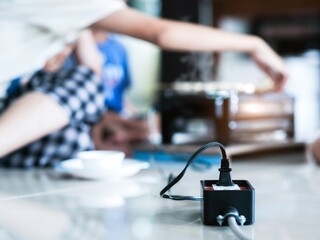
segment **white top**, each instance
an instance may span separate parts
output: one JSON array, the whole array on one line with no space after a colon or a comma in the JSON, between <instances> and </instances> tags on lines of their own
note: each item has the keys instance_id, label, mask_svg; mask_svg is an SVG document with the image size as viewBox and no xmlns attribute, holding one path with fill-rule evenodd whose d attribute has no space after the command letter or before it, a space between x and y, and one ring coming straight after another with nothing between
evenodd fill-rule
<instances>
[{"instance_id":1,"label":"white top","mask_svg":"<svg viewBox=\"0 0 320 240\"><path fill-rule=\"evenodd\" d=\"M83 29L104 17L118 10L125 8L125 3L120 0L0 0L0 82L3 88L10 80L20 76L34 71L42 67L46 59L58 52L67 43L75 39L79 30Z\"/></svg>"}]
</instances>

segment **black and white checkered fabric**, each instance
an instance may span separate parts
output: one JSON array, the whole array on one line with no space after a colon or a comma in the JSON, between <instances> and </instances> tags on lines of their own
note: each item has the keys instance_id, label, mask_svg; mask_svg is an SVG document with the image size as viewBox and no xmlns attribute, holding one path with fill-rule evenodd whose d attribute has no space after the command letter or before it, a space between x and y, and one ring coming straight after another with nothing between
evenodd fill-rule
<instances>
[{"instance_id":1,"label":"black and white checkered fabric","mask_svg":"<svg viewBox=\"0 0 320 240\"><path fill-rule=\"evenodd\" d=\"M105 111L102 87L100 80L91 70L83 66L77 66L76 68L70 69L63 69L56 73L48 73L41 71L36 73L26 85L18 90L6 100L4 109L9 106L16 99L24 94L33 91L41 92L52 97L62 106L66 109L69 114L70 124L59 131L45 137L29 145L24 147L9 155L0 159L0 165L8 167L19 167L28 168L38 166L42 167L51 166L56 162L73 157L78 151L90 150L94 148L92 140L90 136L90 130L93 123L97 122Z\"/></svg>"}]
</instances>

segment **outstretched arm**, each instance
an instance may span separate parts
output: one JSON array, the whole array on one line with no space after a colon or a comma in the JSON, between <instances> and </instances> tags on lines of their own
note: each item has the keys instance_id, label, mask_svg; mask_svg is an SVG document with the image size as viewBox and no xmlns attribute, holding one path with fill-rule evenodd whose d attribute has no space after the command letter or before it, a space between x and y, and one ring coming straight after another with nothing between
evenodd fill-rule
<instances>
[{"instance_id":1,"label":"outstretched arm","mask_svg":"<svg viewBox=\"0 0 320 240\"><path fill-rule=\"evenodd\" d=\"M168 50L193 51L217 51L215 52L230 51L243 52L249 54L262 70L272 78L276 85L276 90L282 89L287 77L284 65L280 57L261 39L257 37L248 35L227 32L213 28L194 24L167 20L150 17L131 9L124 9L104 18L95 24L93 27L101 28L110 31L128 35L148 41Z\"/></svg>"},{"instance_id":2,"label":"outstretched arm","mask_svg":"<svg viewBox=\"0 0 320 240\"><path fill-rule=\"evenodd\" d=\"M75 48L75 53L79 64L89 67L91 69L99 76L101 75L103 60L102 56L99 50L98 50L96 42L92 34L91 30L86 29L81 32L76 43Z\"/></svg>"}]
</instances>

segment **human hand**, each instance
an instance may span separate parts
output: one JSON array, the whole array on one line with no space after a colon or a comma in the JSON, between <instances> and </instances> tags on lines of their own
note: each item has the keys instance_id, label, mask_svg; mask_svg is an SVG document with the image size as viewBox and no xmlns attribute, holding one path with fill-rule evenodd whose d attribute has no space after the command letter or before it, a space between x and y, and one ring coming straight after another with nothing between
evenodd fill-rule
<instances>
[{"instance_id":1,"label":"human hand","mask_svg":"<svg viewBox=\"0 0 320 240\"><path fill-rule=\"evenodd\" d=\"M65 61L72 52L74 48L74 45L72 44L68 44L70 45L66 45L60 52L53 56L48 59L47 60L43 68L44 71L51 72L55 72L59 70L63 65Z\"/></svg>"},{"instance_id":2,"label":"human hand","mask_svg":"<svg viewBox=\"0 0 320 240\"><path fill-rule=\"evenodd\" d=\"M315 139L312 143L308 145L308 149L310 152L314 160L319 164L320 164L320 139L319 137Z\"/></svg>"},{"instance_id":3,"label":"human hand","mask_svg":"<svg viewBox=\"0 0 320 240\"><path fill-rule=\"evenodd\" d=\"M288 76L285 68L283 60L271 49L269 45L265 43L262 39L256 38L256 46L251 54L251 56L253 59L262 70L273 80L274 84L274 89L275 91L279 91L283 90L285 84Z\"/></svg>"},{"instance_id":4,"label":"human hand","mask_svg":"<svg viewBox=\"0 0 320 240\"><path fill-rule=\"evenodd\" d=\"M144 141L148 139L149 133L147 123L145 120L125 119L115 113L109 112L104 115L101 121L94 126L92 130L92 135L96 149L103 150L119 150L125 152L128 157L132 154L132 148L133 144L139 142Z\"/></svg>"},{"instance_id":5,"label":"human hand","mask_svg":"<svg viewBox=\"0 0 320 240\"><path fill-rule=\"evenodd\" d=\"M83 30L79 33L78 38L75 45L75 53L77 60L78 63L82 65L86 66L91 69L99 76L101 76L104 60L103 53L102 55L99 49L98 49L96 40L95 40L92 32L90 29L87 29Z\"/></svg>"}]
</instances>

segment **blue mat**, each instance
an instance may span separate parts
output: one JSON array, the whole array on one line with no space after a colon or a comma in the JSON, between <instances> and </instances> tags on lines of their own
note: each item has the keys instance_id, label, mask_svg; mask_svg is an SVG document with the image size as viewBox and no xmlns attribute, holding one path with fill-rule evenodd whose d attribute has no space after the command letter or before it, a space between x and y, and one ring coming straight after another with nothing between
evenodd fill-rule
<instances>
[{"instance_id":1,"label":"blue mat","mask_svg":"<svg viewBox=\"0 0 320 240\"><path fill-rule=\"evenodd\" d=\"M160 151L153 152L149 151L135 151L133 157L135 159L143 161L149 161L152 157L155 161L160 162L171 163L169 162L175 163L179 162L181 163L185 163L188 161L192 154L178 153L168 153ZM200 154L193 162L191 165L192 168L199 171L206 170L211 167L214 166L219 166L220 164L221 159L221 155L218 154L214 155Z\"/></svg>"}]
</instances>

